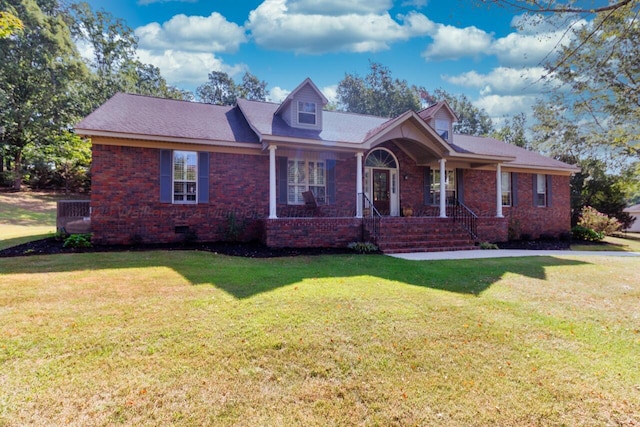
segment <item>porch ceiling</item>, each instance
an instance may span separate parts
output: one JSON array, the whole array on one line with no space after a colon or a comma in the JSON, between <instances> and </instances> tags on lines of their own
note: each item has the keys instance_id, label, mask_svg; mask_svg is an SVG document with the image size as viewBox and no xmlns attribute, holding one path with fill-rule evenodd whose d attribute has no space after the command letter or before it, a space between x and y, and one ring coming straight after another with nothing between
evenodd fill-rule
<instances>
[{"instance_id":1,"label":"porch ceiling","mask_svg":"<svg viewBox=\"0 0 640 427\"><path fill-rule=\"evenodd\" d=\"M396 139L392 141L418 165L426 165L443 157L433 150L419 142L407 139Z\"/></svg>"}]
</instances>

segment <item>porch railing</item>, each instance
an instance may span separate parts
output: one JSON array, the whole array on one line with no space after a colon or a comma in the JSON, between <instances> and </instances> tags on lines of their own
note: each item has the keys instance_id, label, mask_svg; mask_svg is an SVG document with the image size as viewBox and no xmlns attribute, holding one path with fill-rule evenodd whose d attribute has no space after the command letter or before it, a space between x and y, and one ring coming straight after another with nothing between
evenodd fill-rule
<instances>
[{"instance_id":1,"label":"porch railing","mask_svg":"<svg viewBox=\"0 0 640 427\"><path fill-rule=\"evenodd\" d=\"M457 200L455 200L447 207L452 211L452 216L455 222L460 223L463 228L467 231L474 240L478 240L477 229L477 215L470 209L465 205Z\"/></svg>"},{"instance_id":2,"label":"porch railing","mask_svg":"<svg viewBox=\"0 0 640 427\"><path fill-rule=\"evenodd\" d=\"M370 231L373 243L377 243L379 238L381 218L381 215L374 205L365 193L358 193L363 211L363 233L365 228Z\"/></svg>"}]
</instances>

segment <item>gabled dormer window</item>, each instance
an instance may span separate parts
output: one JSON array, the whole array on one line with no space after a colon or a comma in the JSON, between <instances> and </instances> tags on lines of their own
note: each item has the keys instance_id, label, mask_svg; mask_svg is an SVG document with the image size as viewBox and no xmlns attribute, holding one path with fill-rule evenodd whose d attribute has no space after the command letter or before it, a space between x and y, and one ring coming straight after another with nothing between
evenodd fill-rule
<instances>
[{"instance_id":1,"label":"gabled dormer window","mask_svg":"<svg viewBox=\"0 0 640 427\"><path fill-rule=\"evenodd\" d=\"M450 122L446 120L436 119L435 124L435 129L436 131L444 140L449 141L449 132Z\"/></svg>"},{"instance_id":2,"label":"gabled dormer window","mask_svg":"<svg viewBox=\"0 0 640 427\"><path fill-rule=\"evenodd\" d=\"M301 124L316 125L317 122L316 117L316 103L308 102L298 101L298 123Z\"/></svg>"}]
</instances>

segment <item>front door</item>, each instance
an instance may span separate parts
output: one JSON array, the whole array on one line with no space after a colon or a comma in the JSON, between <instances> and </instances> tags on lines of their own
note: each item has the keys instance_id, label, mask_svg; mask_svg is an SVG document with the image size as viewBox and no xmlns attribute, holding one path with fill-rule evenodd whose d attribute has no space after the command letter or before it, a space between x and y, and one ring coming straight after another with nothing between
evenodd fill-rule
<instances>
[{"instance_id":1,"label":"front door","mask_svg":"<svg viewBox=\"0 0 640 427\"><path fill-rule=\"evenodd\" d=\"M373 183L373 203L375 207L381 215L390 215L390 171L381 169L373 169L372 173Z\"/></svg>"}]
</instances>

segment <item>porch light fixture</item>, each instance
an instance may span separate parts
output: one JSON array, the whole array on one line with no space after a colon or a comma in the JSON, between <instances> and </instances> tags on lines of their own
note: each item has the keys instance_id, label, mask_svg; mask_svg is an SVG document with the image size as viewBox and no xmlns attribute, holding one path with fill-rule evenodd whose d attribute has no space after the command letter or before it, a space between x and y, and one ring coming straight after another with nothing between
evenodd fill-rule
<instances>
[{"instance_id":1,"label":"porch light fixture","mask_svg":"<svg viewBox=\"0 0 640 427\"><path fill-rule=\"evenodd\" d=\"M403 176L403 178L406 182L407 179L408 181L409 175L405 173Z\"/></svg>"}]
</instances>

